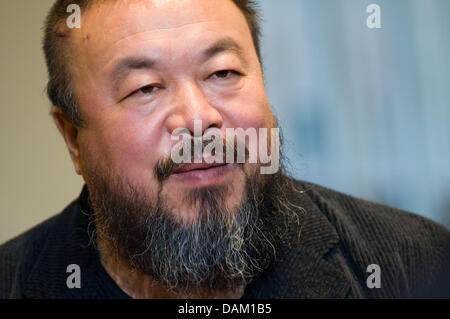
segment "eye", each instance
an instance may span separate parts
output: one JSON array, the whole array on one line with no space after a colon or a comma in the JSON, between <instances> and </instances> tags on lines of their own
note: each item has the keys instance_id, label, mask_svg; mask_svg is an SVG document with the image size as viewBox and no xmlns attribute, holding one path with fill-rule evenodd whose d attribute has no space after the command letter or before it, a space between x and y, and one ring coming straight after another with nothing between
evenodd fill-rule
<instances>
[{"instance_id":1,"label":"eye","mask_svg":"<svg viewBox=\"0 0 450 319\"><path fill-rule=\"evenodd\" d=\"M146 96L151 94L155 92L156 90L160 88L159 86L155 85L146 85L134 91L124 98L123 97L122 101L132 97Z\"/></svg>"},{"instance_id":2,"label":"eye","mask_svg":"<svg viewBox=\"0 0 450 319\"><path fill-rule=\"evenodd\" d=\"M154 92L158 87L154 85L148 85L139 89L132 93L133 94L139 93L146 94L150 94Z\"/></svg>"},{"instance_id":3,"label":"eye","mask_svg":"<svg viewBox=\"0 0 450 319\"><path fill-rule=\"evenodd\" d=\"M217 72L216 72L211 75L211 77L215 77L219 79L226 79L234 77L232 76L237 76L242 75L238 72L233 70L221 70Z\"/></svg>"}]
</instances>

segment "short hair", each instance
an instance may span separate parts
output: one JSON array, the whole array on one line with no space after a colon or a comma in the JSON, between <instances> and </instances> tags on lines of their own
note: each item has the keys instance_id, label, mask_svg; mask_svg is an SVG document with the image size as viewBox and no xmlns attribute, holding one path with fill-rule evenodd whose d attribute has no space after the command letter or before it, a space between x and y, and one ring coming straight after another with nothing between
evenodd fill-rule
<instances>
[{"instance_id":1,"label":"short hair","mask_svg":"<svg viewBox=\"0 0 450 319\"><path fill-rule=\"evenodd\" d=\"M67 9L70 4L77 4L82 11L87 10L92 5L104 0L56 0L50 10L45 22L44 31L43 47L48 73L47 94L50 100L53 105L60 108L67 119L75 125L80 127L83 126L83 120L79 111L77 99L73 90L68 61L69 57L69 49L68 41L70 34L70 30L66 25L66 21L68 16ZM258 58L261 63L260 42L261 33L260 26L260 16L256 0L231 0L240 10L243 14L247 22Z\"/></svg>"}]
</instances>

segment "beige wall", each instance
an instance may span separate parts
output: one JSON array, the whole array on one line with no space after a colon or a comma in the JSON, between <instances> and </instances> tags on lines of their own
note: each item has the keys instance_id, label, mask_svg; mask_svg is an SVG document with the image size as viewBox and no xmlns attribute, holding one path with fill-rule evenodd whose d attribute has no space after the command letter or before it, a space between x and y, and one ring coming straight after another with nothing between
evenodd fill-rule
<instances>
[{"instance_id":1,"label":"beige wall","mask_svg":"<svg viewBox=\"0 0 450 319\"><path fill-rule=\"evenodd\" d=\"M49 115L50 105L44 92L46 81L46 70L43 54L41 50L42 26L47 12L52 4L53 0L0 0L0 40L1 46L0 57L0 147L1 151L0 166L0 243L28 229L51 216L57 214L72 200L77 197L83 184L82 178L75 174L72 164L64 143Z\"/></svg>"}]
</instances>

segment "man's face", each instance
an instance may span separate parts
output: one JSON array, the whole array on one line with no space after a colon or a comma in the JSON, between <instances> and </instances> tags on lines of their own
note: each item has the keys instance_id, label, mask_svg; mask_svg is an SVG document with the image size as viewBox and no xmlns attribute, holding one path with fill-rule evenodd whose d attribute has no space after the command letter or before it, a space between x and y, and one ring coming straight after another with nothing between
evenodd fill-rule
<instances>
[{"instance_id":1,"label":"man's face","mask_svg":"<svg viewBox=\"0 0 450 319\"><path fill-rule=\"evenodd\" d=\"M79 102L81 114L86 126L78 131L77 141L80 149L80 156L74 160L77 171L89 182L89 171L109 171L155 200L161 194L166 206L176 218L185 221L196 220L200 210L193 202L182 200L189 190L212 187L229 186L224 201L228 211L236 210L243 200L246 177L255 173L256 165L246 164L242 168L236 164L205 170L171 174L161 186L154 172L155 166L163 159L167 159L175 142L170 138L175 129L184 128L194 132L194 120L201 120L203 133L210 128L217 128L225 135L226 128L272 128L275 124L265 92L261 68L245 18L232 1L176 0L144 0L140 1L109 1L94 5L83 14L81 28L72 34L74 62L71 66L74 90Z\"/></svg>"}]
</instances>

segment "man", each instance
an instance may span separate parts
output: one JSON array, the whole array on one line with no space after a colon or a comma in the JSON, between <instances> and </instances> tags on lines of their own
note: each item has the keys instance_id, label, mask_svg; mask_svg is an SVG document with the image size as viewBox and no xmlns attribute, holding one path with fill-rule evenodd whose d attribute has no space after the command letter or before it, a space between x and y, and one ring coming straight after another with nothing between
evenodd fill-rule
<instances>
[{"instance_id":1,"label":"man","mask_svg":"<svg viewBox=\"0 0 450 319\"><path fill-rule=\"evenodd\" d=\"M80 196L61 213L0 247L0 298L358 298L449 297L450 233L443 227L422 217L358 199L315 185L291 179L284 172L283 162L273 172L263 173L268 164L278 165L276 123L265 93L259 50L259 29L257 13L253 1L237 0L138 0L134 1L114 0L57 0L47 19L44 47L49 73L48 93L53 105L52 116L67 145L76 173L82 175L86 184ZM69 27L67 7L77 3L82 13L79 27ZM221 142L207 157L207 152L192 155L190 146L204 150L214 141ZM254 135L229 137L229 128L258 133ZM180 145L187 161L178 163L173 150ZM236 161L244 147L244 162Z\"/></svg>"}]
</instances>

